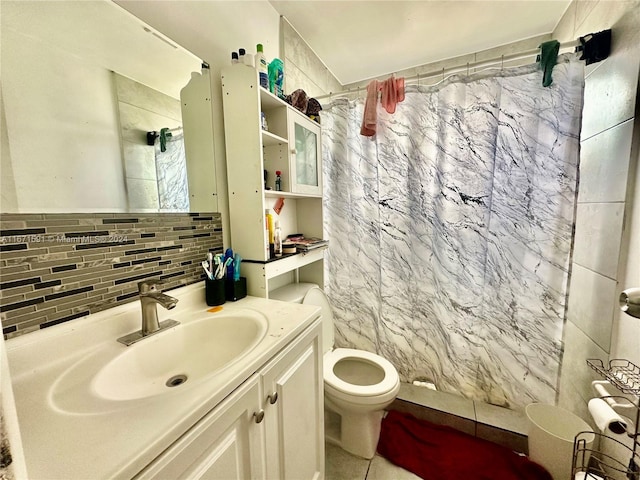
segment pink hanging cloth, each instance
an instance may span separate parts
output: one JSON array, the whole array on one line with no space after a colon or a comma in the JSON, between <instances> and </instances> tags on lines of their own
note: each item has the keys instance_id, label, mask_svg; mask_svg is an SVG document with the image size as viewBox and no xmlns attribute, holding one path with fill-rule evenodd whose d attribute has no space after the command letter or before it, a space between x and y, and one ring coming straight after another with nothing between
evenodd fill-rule
<instances>
[{"instance_id":1,"label":"pink hanging cloth","mask_svg":"<svg viewBox=\"0 0 640 480\"><path fill-rule=\"evenodd\" d=\"M362 125L361 126L361 135L370 137L375 135L377 126L377 99L379 88L379 81L373 80L367 85L367 96L365 102Z\"/></svg>"},{"instance_id":2,"label":"pink hanging cloth","mask_svg":"<svg viewBox=\"0 0 640 480\"><path fill-rule=\"evenodd\" d=\"M370 137L376 135L377 123L377 106L378 92L381 91L381 103L387 112L391 114L395 112L397 103L402 102L405 97L405 79L401 77L397 79L393 76L382 82L374 80L368 84L362 123L360 131L361 135Z\"/></svg>"},{"instance_id":3,"label":"pink hanging cloth","mask_svg":"<svg viewBox=\"0 0 640 480\"><path fill-rule=\"evenodd\" d=\"M405 80L403 77L397 78L397 79L393 76L381 83L381 89L382 93L381 98L381 103L383 107L388 113L393 114L396 109L396 105L404 100L405 96L404 90Z\"/></svg>"}]
</instances>

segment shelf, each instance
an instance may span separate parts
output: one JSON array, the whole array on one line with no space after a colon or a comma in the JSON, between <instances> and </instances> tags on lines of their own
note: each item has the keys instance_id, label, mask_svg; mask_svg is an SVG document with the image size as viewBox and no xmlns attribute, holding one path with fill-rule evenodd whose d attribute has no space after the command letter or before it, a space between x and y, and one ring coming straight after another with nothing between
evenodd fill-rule
<instances>
[{"instance_id":1,"label":"shelf","mask_svg":"<svg viewBox=\"0 0 640 480\"><path fill-rule=\"evenodd\" d=\"M281 99L272 94L272 93L261 87L260 88L260 98L263 111L264 110L281 107L286 107L290 105Z\"/></svg>"},{"instance_id":2,"label":"shelf","mask_svg":"<svg viewBox=\"0 0 640 480\"><path fill-rule=\"evenodd\" d=\"M608 380L608 381L622 392L629 394L640 395L640 368L628 360L620 359L611 359L607 368L601 359L588 359L587 363L591 368L599 373Z\"/></svg>"},{"instance_id":3,"label":"shelf","mask_svg":"<svg viewBox=\"0 0 640 480\"><path fill-rule=\"evenodd\" d=\"M264 266L265 276L268 279L273 278L284 273L294 270L324 258L324 252L328 246L322 246L307 252L302 252L286 255L266 261L243 260L243 262L253 264L261 264Z\"/></svg>"},{"instance_id":4,"label":"shelf","mask_svg":"<svg viewBox=\"0 0 640 480\"><path fill-rule=\"evenodd\" d=\"M280 144L288 144L288 140L284 138L262 129L262 142L263 146L268 146Z\"/></svg>"},{"instance_id":5,"label":"shelf","mask_svg":"<svg viewBox=\"0 0 640 480\"><path fill-rule=\"evenodd\" d=\"M323 197L320 195L310 194L298 193L270 190L265 190L264 193L265 197L270 198L316 198L320 199Z\"/></svg>"}]
</instances>

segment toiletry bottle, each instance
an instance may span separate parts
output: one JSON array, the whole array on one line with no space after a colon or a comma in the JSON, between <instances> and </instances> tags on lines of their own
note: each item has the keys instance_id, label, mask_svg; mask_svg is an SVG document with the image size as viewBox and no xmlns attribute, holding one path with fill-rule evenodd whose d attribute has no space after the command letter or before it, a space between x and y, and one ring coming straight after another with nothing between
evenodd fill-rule
<instances>
[{"instance_id":1,"label":"toiletry bottle","mask_svg":"<svg viewBox=\"0 0 640 480\"><path fill-rule=\"evenodd\" d=\"M238 53L236 52L232 52L231 57L231 64L234 65L238 64L239 62L238 57Z\"/></svg>"},{"instance_id":2,"label":"toiletry bottle","mask_svg":"<svg viewBox=\"0 0 640 480\"><path fill-rule=\"evenodd\" d=\"M257 44L257 52L255 58L255 65L257 70L259 74L259 80L260 86L268 90L269 90L268 65L266 58L263 51L263 44Z\"/></svg>"},{"instance_id":3,"label":"toiletry bottle","mask_svg":"<svg viewBox=\"0 0 640 480\"><path fill-rule=\"evenodd\" d=\"M275 191L282 191L281 172L279 170L274 173L276 173L275 184Z\"/></svg>"},{"instance_id":4,"label":"toiletry bottle","mask_svg":"<svg viewBox=\"0 0 640 480\"><path fill-rule=\"evenodd\" d=\"M245 52L246 52L244 48L239 48L238 53L238 58L239 64L244 64L245 60Z\"/></svg>"},{"instance_id":5,"label":"toiletry bottle","mask_svg":"<svg viewBox=\"0 0 640 480\"><path fill-rule=\"evenodd\" d=\"M265 209L265 214L267 221L267 225L269 232L269 236L268 240L269 244L273 244L274 242L274 227L273 216L270 212L270 209Z\"/></svg>"},{"instance_id":6,"label":"toiletry bottle","mask_svg":"<svg viewBox=\"0 0 640 480\"><path fill-rule=\"evenodd\" d=\"M271 258L271 248L269 240L270 238L269 219L266 214L265 217L265 236L266 240L265 245L266 258L267 260Z\"/></svg>"},{"instance_id":7,"label":"toiletry bottle","mask_svg":"<svg viewBox=\"0 0 640 480\"><path fill-rule=\"evenodd\" d=\"M254 57L252 54L245 52L244 59L244 63L245 65L250 67L253 68L255 67L254 62Z\"/></svg>"},{"instance_id":8,"label":"toiletry bottle","mask_svg":"<svg viewBox=\"0 0 640 480\"><path fill-rule=\"evenodd\" d=\"M277 219L275 223L274 238L274 253L275 257L281 257L282 255L282 235L278 220Z\"/></svg>"}]
</instances>

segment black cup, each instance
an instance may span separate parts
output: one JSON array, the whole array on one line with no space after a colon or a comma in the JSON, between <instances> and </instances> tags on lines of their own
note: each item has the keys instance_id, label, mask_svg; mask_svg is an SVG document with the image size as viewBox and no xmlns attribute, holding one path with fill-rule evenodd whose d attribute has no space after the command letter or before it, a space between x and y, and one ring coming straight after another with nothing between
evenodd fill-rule
<instances>
[{"instance_id":1,"label":"black cup","mask_svg":"<svg viewBox=\"0 0 640 480\"><path fill-rule=\"evenodd\" d=\"M219 279L211 280L207 278L205 280L205 287L206 301L207 305L212 306L216 306L221 305L225 303L225 287L226 283L225 279Z\"/></svg>"},{"instance_id":2,"label":"black cup","mask_svg":"<svg viewBox=\"0 0 640 480\"><path fill-rule=\"evenodd\" d=\"M226 288L226 300L231 301L236 301L246 297L247 293L247 283L245 277L241 277L237 280L227 279Z\"/></svg>"}]
</instances>

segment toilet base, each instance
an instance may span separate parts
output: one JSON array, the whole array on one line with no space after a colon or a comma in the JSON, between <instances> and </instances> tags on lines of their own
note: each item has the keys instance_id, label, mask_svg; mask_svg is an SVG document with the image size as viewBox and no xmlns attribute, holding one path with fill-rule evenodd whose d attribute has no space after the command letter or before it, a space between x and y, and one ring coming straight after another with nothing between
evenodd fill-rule
<instances>
[{"instance_id":1,"label":"toilet base","mask_svg":"<svg viewBox=\"0 0 640 480\"><path fill-rule=\"evenodd\" d=\"M381 422L384 415L384 410L373 411L362 414L347 412L337 412L328 407L325 401L325 418L327 422L331 423L331 427L325 429L325 434L326 440L340 447L344 450L354 455L368 459L372 459L375 455L380 434L381 428Z\"/></svg>"}]
</instances>

